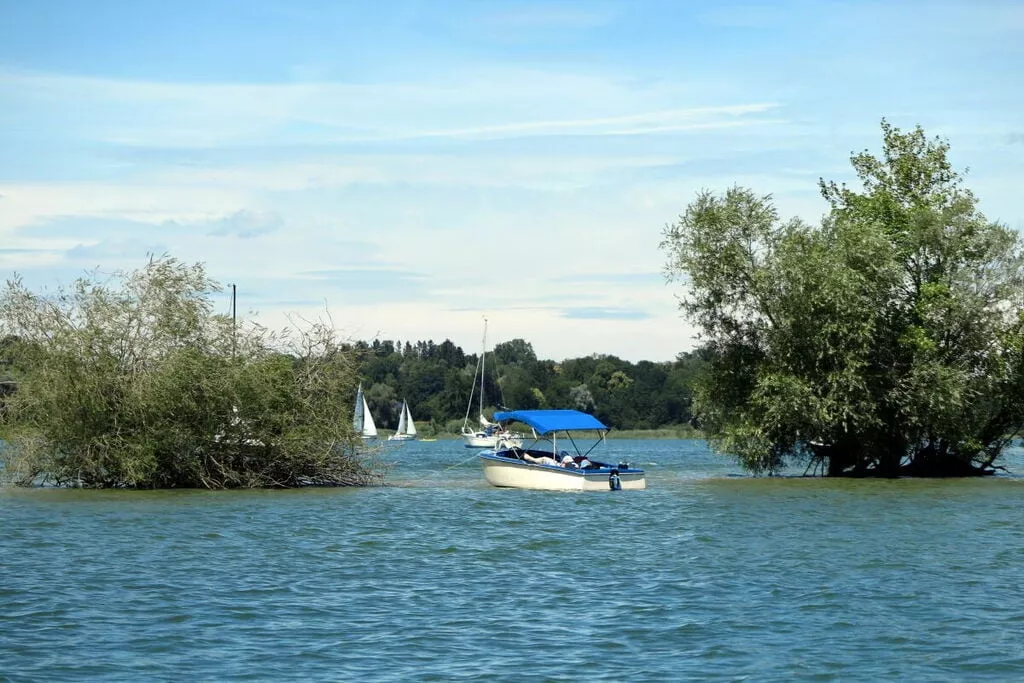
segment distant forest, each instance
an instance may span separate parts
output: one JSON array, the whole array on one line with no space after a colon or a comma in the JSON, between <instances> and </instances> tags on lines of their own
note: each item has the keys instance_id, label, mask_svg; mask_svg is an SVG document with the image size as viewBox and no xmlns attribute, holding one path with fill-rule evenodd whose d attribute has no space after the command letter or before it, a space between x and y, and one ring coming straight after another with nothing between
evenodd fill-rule
<instances>
[{"instance_id":1,"label":"distant forest","mask_svg":"<svg viewBox=\"0 0 1024 683\"><path fill-rule=\"evenodd\" d=\"M572 408L590 412L614 429L652 429L692 425L691 400L693 382L703 363L700 352L679 354L674 362L641 361L634 364L611 355L596 354L562 361L538 360L531 344L520 338L498 344L486 354L484 372L484 413L488 418L499 409ZM357 353L359 377L378 428L395 429L403 399L408 401L415 421L430 423L436 431L459 431L468 409L474 422L479 411L479 376L473 385L480 359L479 354L469 354L452 342L375 340L371 343L358 342L352 347Z\"/></svg>"}]
</instances>

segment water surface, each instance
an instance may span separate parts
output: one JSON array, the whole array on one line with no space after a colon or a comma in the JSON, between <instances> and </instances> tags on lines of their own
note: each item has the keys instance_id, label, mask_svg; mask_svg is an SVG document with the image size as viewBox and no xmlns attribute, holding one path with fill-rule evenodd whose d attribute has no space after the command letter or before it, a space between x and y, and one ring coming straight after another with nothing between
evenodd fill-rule
<instances>
[{"instance_id":1,"label":"water surface","mask_svg":"<svg viewBox=\"0 0 1024 683\"><path fill-rule=\"evenodd\" d=\"M437 680L551 681L800 680L1016 680L1024 677L1024 478L1009 476L982 480L868 481L745 477L731 461L712 456L701 441L611 441L605 451L608 460L625 459L648 469L648 491L578 494L488 488L470 451L451 441L394 445L383 456L393 464L389 488L243 492L180 492L0 491L0 680ZM1024 453L1018 447L1007 463L1024 474Z\"/></svg>"}]
</instances>

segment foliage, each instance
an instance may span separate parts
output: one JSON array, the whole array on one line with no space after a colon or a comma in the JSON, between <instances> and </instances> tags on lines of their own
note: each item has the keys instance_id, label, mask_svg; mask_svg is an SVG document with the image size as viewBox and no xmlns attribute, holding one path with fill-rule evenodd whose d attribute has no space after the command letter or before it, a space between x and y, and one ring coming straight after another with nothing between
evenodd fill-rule
<instances>
[{"instance_id":1,"label":"foliage","mask_svg":"<svg viewBox=\"0 0 1024 683\"><path fill-rule=\"evenodd\" d=\"M562 361L538 360L531 344L521 338L498 343L488 355L484 373L485 417L500 409L574 408L590 412L614 429L650 429L690 424L690 386L704 361L699 354L682 353L674 362L628 362L613 356L597 355ZM479 366L479 355L468 355L448 340L438 345L431 341L408 343L376 340L371 344L360 342L353 347L359 355L359 374L367 390L367 401L379 427L395 429L402 398L409 401L414 418L428 430L422 433L458 432L469 408L471 418L477 413L476 393L470 405L470 392L479 392L479 378L474 388L474 376Z\"/></svg>"},{"instance_id":2,"label":"foliage","mask_svg":"<svg viewBox=\"0 0 1024 683\"><path fill-rule=\"evenodd\" d=\"M199 264L189 265L161 256L137 271L104 278L94 272L51 294L30 292L19 277L8 281L0 297L0 336L6 340L7 371L17 382L17 391L6 398L0 427L9 446L3 453L5 474L22 484L47 483L96 487L199 487L203 488L284 487L312 484L367 484L380 480L354 435L350 419L356 369L328 327L319 324L277 334L250 324L236 330L230 317L212 314L211 293L221 290Z\"/></svg>"},{"instance_id":3,"label":"foliage","mask_svg":"<svg viewBox=\"0 0 1024 683\"><path fill-rule=\"evenodd\" d=\"M985 218L947 159L948 144L927 138L920 128L905 133L883 121L883 153L880 159L866 151L851 157L862 188L819 182L832 211L817 228L795 220L780 222L770 198L736 186L719 195L702 191L676 223L666 227L662 247L668 254L667 271L689 287L681 309L702 328L709 366L695 388L696 413L718 449L738 455L743 465L756 472L775 472L791 461L827 466L829 474L956 475L988 473L1010 438L1024 427L1024 262L1019 235Z\"/></svg>"}]
</instances>

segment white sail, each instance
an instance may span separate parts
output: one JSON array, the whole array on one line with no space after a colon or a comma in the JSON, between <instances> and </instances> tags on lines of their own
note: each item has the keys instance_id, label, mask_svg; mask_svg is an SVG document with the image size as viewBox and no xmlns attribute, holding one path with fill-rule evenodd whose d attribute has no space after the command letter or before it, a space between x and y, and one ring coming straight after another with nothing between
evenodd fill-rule
<instances>
[{"instance_id":1,"label":"white sail","mask_svg":"<svg viewBox=\"0 0 1024 683\"><path fill-rule=\"evenodd\" d=\"M403 400L398 427L394 434L388 437L388 441L403 441L414 440L416 436L416 429L407 401Z\"/></svg>"},{"instance_id":2,"label":"white sail","mask_svg":"<svg viewBox=\"0 0 1024 683\"><path fill-rule=\"evenodd\" d=\"M415 436L417 433L415 425L409 409L407 405L405 407L406 429L405 433L411 436Z\"/></svg>"},{"instance_id":3,"label":"white sail","mask_svg":"<svg viewBox=\"0 0 1024 683\"><path fill-rule=\"evenodd\" d=\"M403 401L400 417L399 423L395 434L403 434L407 433L407 405L405 401Z\"/></svg>"},{"instance_id":4,"label":"white sail","mask_svg":"<svg viewBox=\"0 0 1024 683\"><path fill-rule=\"evenodd\" d=\"M362 398L363 418L363 427L361 435L365 438L377 436L377 430L364 395Z\"/></svg>"},{"instance_id":5,"label":"white sail","mask_svg":"<svg viewBox=\"0 0 1024 683\"><path fill-rule=\"evenodd\" d=\"M363 407L365 403L361 382L358 387L356 399L355 398L353 421L353 429L358 434L362 434L363 430Z\"/></svg>"}]
</instances>

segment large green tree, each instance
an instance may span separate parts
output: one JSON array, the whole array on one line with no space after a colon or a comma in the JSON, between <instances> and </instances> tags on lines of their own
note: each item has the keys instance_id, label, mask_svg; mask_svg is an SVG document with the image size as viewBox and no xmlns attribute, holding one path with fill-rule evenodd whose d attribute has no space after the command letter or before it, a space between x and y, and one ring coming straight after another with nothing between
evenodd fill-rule
<instances>
[{"instance_id":1,"label":"large green tree","mask_svg":"<svg viewBox=\"0 0 1024 683\"><path fill-rule=\"evenodd\" d=\"M352 432L351 414L356 378L354 363L326 325L314 324L305 329L273 333L256 325L235 326L231 317L212 314L211 294L220 289L200 264L191 265L163 256L136 271L107 277L92 273L55 292L32 292L16 277L0 293L0 338L6 338L3 360L18 389L4 398L0 435L8 444L0 454L4 476L21 484L48 483L104 487L200 487L205 488L286 487L310 484L368 484L381 478Z\"/></svg>"},{"instance_id":2,"label":"large green tree","mask_svg":"<svg viewBox=\"0 0 1024 683\"><path fill-rule=\"evenodd\" d=\"M681 308L702 330L708 365L695 390L695 413L714 444L756 472L776 472L792 460L817 467L832 475L933 476L990 473L1008 441L1024 427L1024 263L1019 234L985 218L948 159L948 143L927 137L920 127L906 133L882 120L883 148L880 158L866 151L851 157L861 187L820 181L820 188L832 211L815 228L798 220L780 221L770 198L736 186L719 195L702 191L677 221L663 232L668 272L686 285Z\"/></svg>"}]
</instances>

